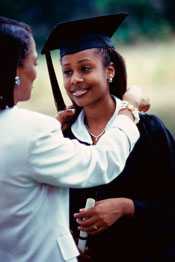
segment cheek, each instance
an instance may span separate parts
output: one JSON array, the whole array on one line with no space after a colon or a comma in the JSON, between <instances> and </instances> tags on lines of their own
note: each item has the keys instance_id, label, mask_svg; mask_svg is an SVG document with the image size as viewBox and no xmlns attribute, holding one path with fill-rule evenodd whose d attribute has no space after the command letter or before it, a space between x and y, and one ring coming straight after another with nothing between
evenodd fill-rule
<instances>
[{"instance_id":1,"label":"cheek","mask_svg":"<svg viewBox=\"0 0 175 262\"><path fill-rule=\"evenodd\" d=\"M31 74L32 76L32 80L35 80L37 77L37 71L35 67L34 67Z\"/></svg>"},{"instance_id":2,"label":"cheek","mask_svg":"<svg viewBox=\"0 0 175 262\"><path fill-rule=\"evenodd\" d=\"M100 85L104 87L106 87L108 84L107 77L105 73L105 71L103 74L99 74L98 80Z\"/></svg>"},{"instance_id":3,"label":"cheek","mask_svg":"<svg viewBox=\"0 0 175 262\"><path fill-rule=\"evenodd\" d=\"M70 89L70 81L67 79L65 78L63 79L64 83L64 87L67 93L69 93Z\"/></svg>"},{"instance_id":4,"label":"cheek","mask_svg":"<svg viewBox=\"0 0 175 262\"><path fill-rule=\"evenodd\" d=\"M90 78L92 79L87 79L87 83L88 83L93 86L94 86L94 87L96 90L97 91L102 88L103 88L105 84L105 80L104 77L99 74L97 75L96 75L92 77Z\"/></svg>"},{"instance_id":5,"label":"cheek","mask_svg":"<svg viewBox=\"0 0 175 262\"><path fill-rule=\"evenodd\" d=\"M24 72L23 77L24 75L24 80L28 82L32 82L36 79L37 75L36 69L33 67L29 67L31 68L26 68L28 69Z\"/></svg>"}]
</instances>

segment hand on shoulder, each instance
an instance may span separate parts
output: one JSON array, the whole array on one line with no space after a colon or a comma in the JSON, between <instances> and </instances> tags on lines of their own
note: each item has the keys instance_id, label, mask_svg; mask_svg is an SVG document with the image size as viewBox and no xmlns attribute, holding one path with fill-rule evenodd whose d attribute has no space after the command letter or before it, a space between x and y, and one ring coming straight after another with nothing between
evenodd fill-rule
<instances>
[{"instance_id":1,"label":"hand on shoulder","mask_svg":"<svg viewBox=\"0 0 175 262\"><path fill-rule=\"evenodd\" d=\"M149 97L146 95L142 87L136 86L132 86L130 87L129 87L123 96L122 99L127 101L137 108L141 112L146 112L150 109L150 105L151 106Z\"/></svg>"}]
</instances>

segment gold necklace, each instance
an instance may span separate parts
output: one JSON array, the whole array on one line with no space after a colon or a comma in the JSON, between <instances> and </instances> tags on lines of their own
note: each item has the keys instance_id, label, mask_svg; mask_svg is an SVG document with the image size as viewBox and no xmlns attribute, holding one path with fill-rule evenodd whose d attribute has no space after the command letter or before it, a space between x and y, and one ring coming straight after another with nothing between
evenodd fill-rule
<instances>
[{"instance_id":1,"label":"gold necklace","mask_svg":"<svg viewBox=\"0 0 175 262\"><path fill-rule=\"evenodd\" d=\"M89 129L87 126L88 133L94 138L95 142L97 142L100 137L105 133L105 129L101 129L103 130L97 135L93 134Z\"/></svg>"}]
</instances>

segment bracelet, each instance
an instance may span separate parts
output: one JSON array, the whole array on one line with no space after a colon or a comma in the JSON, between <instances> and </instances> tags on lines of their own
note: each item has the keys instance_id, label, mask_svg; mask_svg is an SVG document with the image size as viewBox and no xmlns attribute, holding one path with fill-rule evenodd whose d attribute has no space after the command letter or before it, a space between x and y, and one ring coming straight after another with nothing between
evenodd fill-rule
<instances>
[{"instance_id":1,"label":"bracelet","mask_svg":"<svg viewBox=\"0 0 175 262\"><path fill-rule=\"evenodd\" d=\"M138 123L140 119L138 109L128 102L124 100L122 101L121 102L120 108L119 113L120 111L120 110L125 109L129 110L131 112L134 119L134 123L136 124Z\"/></svg>"}]
</instances>

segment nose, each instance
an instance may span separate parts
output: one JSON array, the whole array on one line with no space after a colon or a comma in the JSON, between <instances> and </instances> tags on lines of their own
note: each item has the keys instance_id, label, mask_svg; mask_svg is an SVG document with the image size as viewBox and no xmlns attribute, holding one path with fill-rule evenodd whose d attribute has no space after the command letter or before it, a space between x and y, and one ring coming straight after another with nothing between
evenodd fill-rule
<instances>
[{"instance_id":1,"label":"nose","mask_svg":"<svg viewBox=\"0 0 175 262\"><path fill-rule=\"evenodd\" d=\"M77 83L82 83L83 82L83 78L81 74L77 72L74 72L71 77L71 84L74 85L79 84Z\"/></svg>"}]
</instances>

